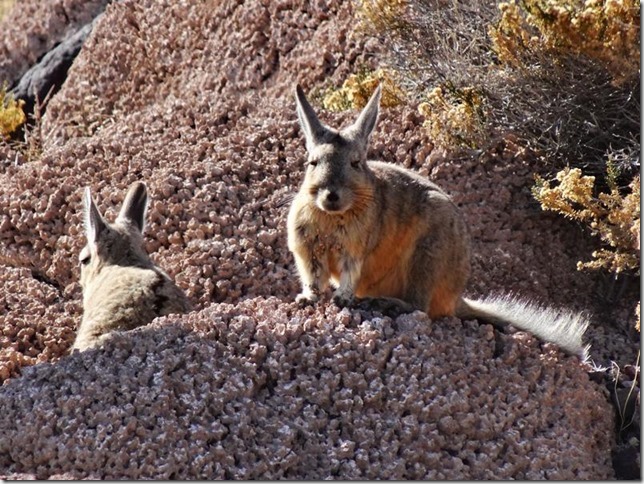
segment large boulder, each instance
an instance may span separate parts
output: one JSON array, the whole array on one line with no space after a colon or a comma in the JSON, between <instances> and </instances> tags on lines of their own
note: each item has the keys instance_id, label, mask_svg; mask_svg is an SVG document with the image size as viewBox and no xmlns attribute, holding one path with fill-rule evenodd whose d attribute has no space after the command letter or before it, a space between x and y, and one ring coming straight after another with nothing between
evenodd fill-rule
<instances>
[{"instance_id":1,"label":"large boulder","mask_svg":"<svg viewBox=\"0 0 644 484\"><path fill-rule=\"evenodd\" d=\"M18 2L0 22L0 86L4 81L10 86L16 85L21 78L28 70L57 45L93 20L105 7L110 0L54 0L43 2L29 0Z\"/></svg>"},{"instance_id":2,"label":"large boulder","mask_svg":"<svg viewBox=\"0 0 644 484\"><path fill-rule=\"evenodd\" d=\"M596 390L574 356L565 359L553 345L543 352L535 342L494 333L492 326L450 319L431 322L420 312L393 320L333 308L303 309L277 298L253 298L235 305L219 303L181 318L167 318L128 333L115 333L103 349L77 353L54 364L46 363L25 370L25 375L0 389L1 413L0 468L10 476L31 475L39 479L339 479L606 479L612 477L609 449L613 439L611 411L605 396Z\"/></svg>"}]
</instances>

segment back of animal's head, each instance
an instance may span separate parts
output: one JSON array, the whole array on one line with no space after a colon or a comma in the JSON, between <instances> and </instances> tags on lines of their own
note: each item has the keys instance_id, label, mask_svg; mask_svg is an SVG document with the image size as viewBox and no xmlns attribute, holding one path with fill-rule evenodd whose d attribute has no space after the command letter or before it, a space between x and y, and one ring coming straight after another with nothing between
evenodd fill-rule
<instances>
[{"instance_id":1,"label":"back of animal's head","mask_svg":"<svg viewBox=\"0 0 644 484\"><path fill-rule=\"evenodd\" d=\"M144 228L148 200L147 189L143 182L135 182L128 191L116 220L111 224L105 221L98 209L92 197L89 187L85 187L84 198L85 214L84 218L87 244L81 252L79 258L81 270L81 284L84 290L106 265L142 267L149 267L153 265L143 247L142 233Z\"/></svg>"},{"instance_id":2,"label":"back of animal's head","mask_svg":"<svg viewBox=\"0 0 644 484\"><path fill-rule=\"evenodd\" d=\"M306 139L308 159L303 187L308 193L318 209L330 214L341 214L371 200L373 177L367 165L367 153L370 136L377 122L381 89L379 85L355 122L345 129L338 131L323 124L318 118L299 85L296 88L296 101L298 118Z\"/></svg>"}]
</instances>

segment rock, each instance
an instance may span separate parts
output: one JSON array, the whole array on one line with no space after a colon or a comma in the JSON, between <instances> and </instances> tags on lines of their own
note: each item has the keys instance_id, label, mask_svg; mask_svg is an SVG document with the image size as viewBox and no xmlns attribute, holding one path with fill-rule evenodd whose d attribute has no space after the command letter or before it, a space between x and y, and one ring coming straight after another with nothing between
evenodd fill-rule
<instances>
[{"instance_id":1,"label":"rock","mask_svg":"<svg viewBox=\"0 0 644 484\"><path fill-rule=\"evenodd\" d=\"M0 22L0 30L2 38L7 41L0 42L0 83L5 82L11 87L16 85L27 70L38 62L45 54L70 35L77 31L83 26L89 23L104 10L105 6L111 0L54 0L45 2L25 1L18 2Z\"/></svg>"},{"instance_id":2,"label":"rock","mask_svg":"<svg viewBox=\"0 0 644 484\"><path fill-rule=\"evenodd\" d=\"M66 38L62 42L45 54L41 60L30 68L22 77L18 83L10 92L15 99L25 100L24 111L28 113L32 113L37 102L42 103L40 114L44 114L46 107L46 99L57 92L65 81L69 69L94 25L91 22Z\"/></svg>"},{"instance_id":3,"label":"rock","mask_svg":"<svg viewBox=\"0 0 644 484\"><path fill-rule=\"evenodd\" d=\"M46 363L25 369L23 375L0 388L0 402L5 410L0 415L0 477L30 475L44 480L61 474L74 479L325 479L442 479L612 479L610 448L613 440L611 409L605 395L595 389L575 357L564 357L553 348L544 354L537 344L523 345L502 334L506 350L494 358L495 342L484 338L479 326L448 318L431 322L420 312L393 320L366 313L359 323L337 308L302 309L276 298L256 298L233 304L217 304L183 317L167 317L128 333L114 333L104 348L74 354L54 364Z\"/></svg>"}]
</instances>

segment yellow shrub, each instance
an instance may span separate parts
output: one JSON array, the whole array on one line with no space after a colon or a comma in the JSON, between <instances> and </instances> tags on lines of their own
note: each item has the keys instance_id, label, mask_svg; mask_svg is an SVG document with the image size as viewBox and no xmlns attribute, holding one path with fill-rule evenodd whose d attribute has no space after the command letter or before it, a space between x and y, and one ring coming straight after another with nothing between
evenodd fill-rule
<instances>
[{"instance_id":1,"label":"yellow shrub","mask_svg":"<svg viewBox=\"0 0 644 484\"><path fill-rule=\"evenodd\" d=\"M27 120L22 107L25 103L21 100L15 101L12 96L8 96L6 92L6 85L0 88L0 138L6 139Z\"/></svg>"},{"instance_id":2,"label":"yellow shrub","mask_svg":"<svg viewBox=\"0 0 644 484\"><path fill-rule=\"evenodd\" d=\"M381 107L393 107L401 104L405 101L405 96L394 75L391 71L380 69L371 73L365 71L353 74L345 81L340 89L336 90L332 90L325 95L322 102L325 109L333 111L342 111L350 109L359 109L363 108L378 85L382 85Z\"/></svg>"},{"instance_id":3,"label":"yellow shrub","mask_svg":"<svg viewBox=\"0 0 644 484\"><path fill-rule=\"evenodd\" d=\"M409 0L359 0L357 5L356 14L358 21L358 27L363 30L375 32L382 32L394 28L403 22L405 10Z\"/></svg>"},{"instance_id":4,"label":"yellow shrub","mask_svg":"<svg viewBox=\"0 0 644 484\"><path fill-rule=\"evenodd\" d=\"M609 163L608 177L609 192L594 195L595 176L583 176L581 170L567 168L559 172L556 177L559 182L557 186L551 187L550 183L539 177L533 192L544 210L551 210L562 214L568 218L582 222L588 226L592 234L598 236L607 247L593 252L594 261L586 262L578 262L578 269L597 269L604 268L616 273L628 270L639 272L640 260L639 254L640 238L640 179L639 175L632 180L627 194L621 194L615 179L614 170Z\"/></svg>"},{"instance_id":5,"label":"yellow shrub","mask_svg":"<svg viewBox=\"0 0 644 484\"><path fill-rule=\"evenodd\" d=\"M0 0L0 20L11 10L15 2L15 0Z\"/></svg>"},{"instance_id":6,"label":"yellow shrub","mask_svg":"<svg viewBox=\"0 0 644 484\"><path fill-rule=\"evenodd\" d=\"M639 74L640 62L640 0L524 0L512 1L500 3L501 18L497 25L490 28L489 34L500 60L516 66L521 65L535 53L565 54L582 55L600 62L609 70L616 84Z\"/></svg>"},{"instance_id":7,"label":"yellow shrub","mask_svg":"<svg viewBox=\"0 0 644 484\"><path fill-rule=\"evenodd\" d=\"M486 119L485 110L485 99L481 93L474 88L450 89L443 87L436 87L427 95L427 101L419 105L419 113L425 117L424 124L433 140L437 145L445 147L463 146L474 147L483 143L486 137L485 124Z\"/></svg>"}]
</instances>

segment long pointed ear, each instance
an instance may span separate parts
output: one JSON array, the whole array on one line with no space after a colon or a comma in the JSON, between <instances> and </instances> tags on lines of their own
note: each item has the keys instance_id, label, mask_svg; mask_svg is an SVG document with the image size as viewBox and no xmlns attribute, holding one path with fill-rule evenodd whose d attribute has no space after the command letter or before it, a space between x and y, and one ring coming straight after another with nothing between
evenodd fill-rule
<instances>
[{"instance_id":1,"label":"long pointed ear","mask_svg":"<svg viewBox=\"0 0 644 484\"><path fill-rule=\"evenodd\" d=\"M148 202L147 187L143 182L136 182L129 188L118 216L118 219L129 221L142 233L144 228Z\"/></svg>"},{"instance_id":2,"label":"long pointed ear","mask_svg":"<svg viewBox=\"0 0 644 484\"><path fill-rule=\"evenodd\" d=\"M90 188L86 186L84 193L84 204L85 208L84 219L85 229L88 245L92 245L96 244L102 232L106 229L107 225L97 208L91 194Z\"/></svg>"},{"instance_id":3,"label":"long pointed ear","mask_svg":"<svg viewBox=\"0 0 644 484\"><path fill-rule=\"evenodd\" d=\"M371 134L376 124L379 112L379 106L381 95L381 85L378 85L367 104L356 121L346 130L354 135L355 139L363 142L365 146L367 145Z\"/></svg>"},{"instance_id":4,"label":"long pointed ear","mask_svg":"<svg viewBox=\"0 0 644 484\"><path fill-rule=\"evenodd\" d=\"M299 122L303 130L306 140L308 150L321 142L328 130L320 121L312 107L308 101L300 85L296 84L295 95L296 105Z\"/></svg>"}]
</instances>

